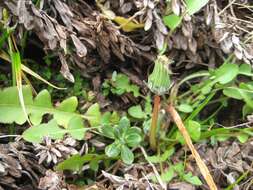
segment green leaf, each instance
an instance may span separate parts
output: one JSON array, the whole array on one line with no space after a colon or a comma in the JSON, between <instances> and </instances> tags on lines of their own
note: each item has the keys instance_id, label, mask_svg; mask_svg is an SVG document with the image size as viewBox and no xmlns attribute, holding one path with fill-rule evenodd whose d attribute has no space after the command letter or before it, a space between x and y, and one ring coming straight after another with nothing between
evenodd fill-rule
<instances>
[{"instance_id":1,"label":"green leaf","mask_svg":"<svg viewBox=\"0 0 253 190\"><path fill-rule=\"evenodd\" d=\"M101 117L102 117L100 110L99 104L95 103L96 104L91 105L85 114L85 115L91 126L91 127L95 127L100 125L101 121Z\"/></svg>"},{"instance_id":2,"label":"green leaf","mask_svg":"<svg viewBox=\"0 0 253 190\"><path fill-rule=\"evenodd\" d=\"M197 176L193 176L191 172L188 173L183 175L183 179L188 182L194 185L200 186L201 184L202 186L202 183L198 177Z\"/></svg>"},{"instance_id":3,"label":"green leaf","mask_svg":"<svg viewBox=\"0 0 253 190\"><path fill-rule=\"evenodd\" d=\"M235 88L231 88L230 87L223 89L223 93L225 96L239 100L242 100L243 99L241 95L241 94L235 86Z\"/></svg>"},{"instance_id":4,"label":"green leaf","mask_svg":"<svg viewBox=\"0 0 253 190\"><path fill-rule=\"evenodd\" d=\"M173 167L170 167L170 168L163 173L162 173L161 177L162 181L168 183L172 180L174 176L174 172Z\"/></svg>"},{"instance_id":5,"label":"green leaf","mask_svg":"<svg viewBox=\"0 0 253 190\"><path fill-rule=\"evenodd\" d=\"M65 134L68 133L74 138L78 139L79 140L83 139L84 135L84 133L87 129L88 128L84 128L81 120L79 117L75 117L70 120L70 127L66 129L64 128L59 127L57 123L54 119L49 122L45 124L39 124L41 125L31 127L24 131L24 133L22 135L23 138L27 141L35 143L40 143L43 141L43 137L49 137L53 139L62 139Z\"/></svg>"},{"instance_id":6,"label":"green leaf","mask_svg":"<svg viewBox=\"0 0 253 190\"><path fill-rule=\"evenodd\" d=\"M130 128L126 131L125 140L128 146L133 147L135 147L139 145L142 140L141 133L140 129L136 127L132 127Z\"/></svg>"},{"instance_id":7,"label":"green leaf","mask_svg":"<svg viewBox=\"0 0 253 190\"><path fill-rule=\"evenodd\" d=\"M32 122L37 125L42 121L42 117L46 114L51 114L58 124L67 127L68 123L69 123L70 119L76 116L81 117L81 114L75 113L77 105L77 101L76 97L72 97L64 101L56 108L52 106L51 99L48 91L44 90L38 94L38 95L33 101L32 91L29 86L22 86L22 90L24 97L24 104L27 113L30 117ZM19 100L18 90L17 87L10 87L0 91L0 122L9 124L14 122L21 125L26 122L26 118Z\"/></svg>"},{"instance_id":8,"label":"green leaf","mask_svg":"<svg viewBox=\"0 0 253 190\"><path fill-rule=\"evenodd\" d=\"M130 127L130 122L128 118L124 116L124 117L121 118L119 122L119 126L122 128L126 128Z\"/></svg>"},{"instance_id":9,"label":"green leaf","mask_svg":"<svg viewBox=\"0 0 253 190\"><path fill-rule=\"evenodd\" d=\"M22 135L23 138L27 141L37 143L41 143L43 139L43 137L47 136L53 139L62 139L64 134L65 134L65 130L59 127L57 124L56 120L51 120L51 121L45 124L39 124L41 125L31 127L26 130Z\"/></svg>"},{"instance_id":10,"label":"green leaf","mask_svg":"<svg viewBox=\"0 0 253 190\"><path fill-rule=\"evenodd\" d=\"M121 149L121 145L119 143L115 142L109 145L105 148L105 152L108 157L117 157L120 153Z\"/></svg>"},{"instance_id":11,"label":"green leaf","mask_svg":"<svg viewBox=\"0 0 253 190\"><path fill-rule=\"evenodd\" d=\"M76 171L80 171L85 163L87 163L93 160L100 160L105 159L105 155L90 154L86 154L83 156L77 154L60 163L56 166L56 170L61 171L65 170Z\"/></svg>"},{"instance_id":12,"label":"green leaf","mask_svg":"<svg viewBox=\"0 0 253 190\"><path fill-rule=\"evenodd\" d=\"M193 108L188 104L180 104L177 108L178 110L185 113L189 113L193 111Z\"/></svg>"},{"instance_id":13,"label":"green leaf","mask_svg":"<svg viewBox=\"0 0 253 190\"><path fill-rule=\"evenodd\" d=\"M135 106L133 106L128 109L128 111L129 115L135 118L140 119L144 119L146 116L145 112L143 112L141 106L139 105Z\"/></svg>"},{"instance_id":14,"label":"green leaf","mask_svg":"<svg viewBox=\"0 0 253 190\"><path fill-rule=\"evenodd\" d=\"M85 129L84 126L82 118L78 117L73 117L69 122L69 124L66 130L65 128L65 131L69 133L72 137L78 140L83 140L85 133L85 132L88 128Z\"/></svg>"},{"instance_id":15,"label":"green leaf","mask_svg":"<svg viewBox=\"0 0 253 190\"><path fill-rule=\"evenodd\" d=\"M253 76L252 72L251 74L252 69L250 64L241 64L239 67L239 74L247 76Z\"/></svg>"},{"instance_id":16,"label":"green leaf","mask_svg":"<svg viewBox=\"0 0 253 190\"><path fill-rule=\"evenodd\" d=\"M46 90L44 90L40 92L34 100L34 106L39 107L51 109L53 108L51 101L51 97L49 92ZM39 125L41 123L44 112L40 110L34 110L30 115L30 119L33 125Z\"/></svg>"},{"instance_id":17,"label":"green leaf","mask_svg":"<svg viewBox=\"0 0 253 190\"><path fill-rule=\"evenodd\" d=\"M200 139L201 131L201 126L198 122L191 120L189 120L186 124L186 128L190 136L194 141L198 141ZM184 145L185 141L183 137L179 131L177 131L177 135L176 135L178 140L179 140L182 145L183 143Z\"/></svg>"},{"instance_id":18,"label":"green leaf","mask_svg":"<svg viewBox=\"0 0 253 190\"><path fill-rule=\"evenodd\" d=\"M132 164L134 160L134 156L132 152L127 146L123 145L121 148L121 158L124 163L128 164Z\"/></svg>"},{"instance_id":19,"label":"green leaf","mask_svg":"<svg viewBox=\"0 0 253 190\"><path fill-rule=\"evenodd\" d=\"M70 97L62 102L56 109L60 111L61 112L56 112L54 115L54 119L56 119L59 125L61 125L65 127L66 128L70 120L73 116L74 115L68 114L75 112L78 104L78 101L76 97Z\"/></svg>"},{"instance_id":20,"label":"green leaf","mask_svg":"<svg viewBox=\"0 0 253 190\"><path fill-rule=\"evenodd\" d=\"M248 138L249 140L249 135L244 133L239 134L237 137L236 135L237 139L241 142L239 143L243 143L247 142Z\"/></svg>"},{"instance_id":21,"label":"green leaf","mask_svg":"<svg viewBox=\"0 0 253 190\"><path fill-rule=\"evenodd\" d=\"M219 82L221 84L226 84L230 82L237 76L239 72L239 68L238 65L234 64L232 64L226 63L228 64L224 64L216 70L215 70L214 74L215 78L215 81Z\"/></svg>"},{"instance_id":22,"label":"green leaf","mask_svg":"<svg viewBox=\"0 0 253 190\"><path fill-rule=\"evenodd\" d=\"M114 139L115 139L114 130L114 128L110 126L104 126L103 128L102 126L102 131L103 135L104 135L109 138Z\"/></svg>"},{"instance_id":23,"label":"green leaf","mask_svg":"<svg viewBox=\"0 0 253 190\"><path fill-rule=\"evenodd\" d=\"M133 93L134 96L137 97L140 95L139 91L139 87L135 85L131 84L130 83L129 79L126 75L122 74L114 74L113 79L114 77L113 84L114 89L111 89L112 93L119 95L121 95L127 92L129 92Z\"/></svg>"},{"instance_id":24,"label":"green leaf","mask_svg":"<svg viewBox=\"0 0 253 190\"><path fill-rule=\"evenodd\" d=\"M178 16L174 14L172 14L170 15L164 16L163 19L164 24L173 31L174 30L180 25L182 21L182 17Z\"/></svg>"},{"instance_id":25,"label":"green leaf","mask_svg":"<svg viewBox=\"0 0 253 190\"><path fill-rule=\"evenodd\" d=\"M176 149L172 148L170 149L165 151L162 155L152 156L148 156L147 159L149 162L156 163L161 163L166 161L167 160L174 154L175 150Z\"/></svg>"},{"instance_id":26,"label":"green leaf","mask_svg":"<svg viewBox=\"0 0 253 190\"><path fill-rule=\"evenodd\" d=\"M0 90L0 122L3 123L10 124L14 122L20 125L24 124L26 121L26 116L24 113L19 100L18 90L17 87L11 87ZM27 86L23 86L23 90L22 88L24 99L24 105L25 103L26 108L33 103L32 96L32 90Z\"/></svg>"},{"instance_id":27,"label":"green leaf","mask_svg":"<svg viewBox=\"0 0 253 190\"><path fill-rule=\"evenodd\" d=\"M173 167L174 171L176 171L181 177L184 173L184 166L182 162L178 162L180 163L176 163Z\"/></svg>"},{"instance_id":28,"label":"green leaf","mask_svg":"<svg viewBox=\"0 0 253 190\"><path fill-rule=\"evenodd\" d=\"M192 15L197 12L209 2L209 0L185 0L187 8L189 14Z\"/></svg>"}]
</instances>

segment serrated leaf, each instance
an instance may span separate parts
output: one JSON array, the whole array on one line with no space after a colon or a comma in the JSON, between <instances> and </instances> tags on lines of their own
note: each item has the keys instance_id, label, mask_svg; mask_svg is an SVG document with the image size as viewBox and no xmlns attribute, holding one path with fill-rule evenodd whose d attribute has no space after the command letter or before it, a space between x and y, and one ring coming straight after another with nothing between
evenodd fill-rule
<instances>
[{"instance_id":1,"label":"serrated leaf","mask_svg":"<svg viewBox=\"0 0 253 190\"><path fill-rule=\"evenodd\" d=\"M43 141L43 137L47 136L53 139L62 139L65 133L64 129L60 128L57 124L56 120L51 120L50 122L36 126L31 127L26 130L22 135L23 138L27 141L35 143L40 143Z\"/></svg>"},{"instance_id":2,"label":"serrated leaf","mask_svg":"<svg viewBox=\"0 0 253 190\"><path fill-rule=\"evenodd\" d=\"M84 137L86 129L88 129L87 127L85 130L82 118L78 117L73 117L69 122L69 124L67 128L64 130L68 133L74 138L78 140L82 140Z\"/></svg>"},{"instance_id":3,"label":"serrated leaf","mask_svg":"<svg viewBox=\"0 0 253 190\"><path fill-rule=\"evenodd\" d=\"M189 14L192 15L197 12L209 2L209 0L185 0L187 8Z\"/></svg>"},{"instance_id":4,"label":"serrated leaf","mask_svg":"<svg viewBox=\"0 0 253 190\"><path fill-rule=\"evenodd\" d=\"M10 124L14 122L20 125L24 124L26 121L27 120L20 103L19 98L18 91L17 87L10 87L2 90L0 90L0 122L2 123L6 123ZM32 93L31 89L27 86L23 86L22 92L23 92L24 99L24 103L26 106L27 108L27 105L32 105L33 100L32 99Z\"/></svg>"},{"instance_id":5,"label":"serrated leaf","mask_svg":"<svg viewBox=\"0 0 253 190\"><path fill-rule=\"evenodd\" d=\"M127 146L123 145L121 148L121 158L124 163L128 164L132 164L134 160L134 156L132 152Z\"/></svg>"},{"instance_id":6,"label":"serrated leaf","mask_svg":"<svg viewBox=\"0 0 253 190\"><path fill-rule=\"evenodd\" d=\"M31 117L33 123L38 124L41 122L42 118L45 114L51 114L59 125L66 127L69 123L70 119L76 116L81 117L81 114L75 113L77 105L77 101L76 97L72 97L62 102L59 107L56 108L52 106L50 96L47 90L43 90L33 101L32 91L29 86L22 86L22 90L24 97L24 105L26 109L27 114ZM21 125L26 122L26 117L24 113L21 105L19 101L19 97L18 92L19 94L17 87L10 87L0 91L0 122L9 124L14 122Z\"/></svg>"},{"instance_id":7,"label":"serrated leaf","mask_svg":"<svg viewBox=\"0 0 253 190\"><path fill-rule=\"evenodd\" d=\"M164 24L173 31L174 30L181 24L182 20L182 19L181 17L174 14L172 14L170 15L164 16L163 19Z\"/></svg>"},{"instance_id":8,"label":"serrated leaf","mask_svg":"<svg viewBox=\"0 0 253 190\"><path fill-rule=\"evenodd\" d=\"M85 115L91 126L91 127L95 127L100 125L101 121L101 117L102 117L100 110L99 104L95 103L96 104L91 105L85 114Z\"/></svg>"},{"instance_id":9,"label":"serrated leaf","mask_svg":"<svg viewBox=\"0 0 253 190\"><path fill-rule=\"evenodd\" d=\"M83 138L84 134L84 133L87 129L86 127L85 129L80 118L79 117L75 117L70 120L70 127L66 129L64 128L59 127L56 120L52 120L47 123L38 125L39 126L33 126L24 131L24 133L22 135L23 138L27 141L35 143L40 143L42 142L44 137L49 137L53 139L62 139L65 134L69 133L72 137L77 139L80 140Z\"/></svg>"},{"instance_id":10,"label":"serrated leaf","mask_svg":"<svg viewBox=\"0 0 253 190\"><path fill-rule=\"evenodd\" d=\"M62 102L56 109L60 111L61 112L55 112L54 117L54 119L56 119L58 124L64 126L66 128L70 120L73 116L72 114L68 114L75 112L78 104L78 101L76 97L70 97Z\"/></svg>"},{"instance_id":11,"label":"serrated leaf","mask_svg":"<svg viewBox=\"0 0 253 190\"><path fill-rule=\"evenodd\" d=\"M144 113L140 105L136 105L138 106L133 106L128 109L128 111L129 115L133 117L138 119L142 119L146 117L145 111Z\"/></svg>"},{"instance_id":12,"label":"serrated leaf","mask_svg":"<svg viewBox=\"0 0 253 190\"><path fill-rule=\"evenodd\" d=\"M47 90L43 90L35 97L33 106L39 107L51 109L53 108L51 101L51 97L49 92ZM34 110L30 115L30 119L33 125L39 125L41 123L43 115L46 114L43 111L39 110Z\"/></svg>"}]
</instances>

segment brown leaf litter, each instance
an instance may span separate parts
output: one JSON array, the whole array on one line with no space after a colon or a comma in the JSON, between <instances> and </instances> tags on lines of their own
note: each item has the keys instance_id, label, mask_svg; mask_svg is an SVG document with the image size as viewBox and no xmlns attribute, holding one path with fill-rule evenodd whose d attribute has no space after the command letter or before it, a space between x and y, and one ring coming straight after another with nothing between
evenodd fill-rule
<instances>
[{"instance_id":1,"label":"brown leaf litter","mask_svg":"<svg viewBox=\"0 0 253 190\"><path fill-rule=\"evenodd\" d=\"M0 190L9 189L36 189L39 181L40 176L42 176L45 172L45 168L41 165L38 164L38 159L33 152L33 147L24 143L21 141L14 141L16 142L11 142L7 144L0 144Z\"/></svg>"}]
</instances>

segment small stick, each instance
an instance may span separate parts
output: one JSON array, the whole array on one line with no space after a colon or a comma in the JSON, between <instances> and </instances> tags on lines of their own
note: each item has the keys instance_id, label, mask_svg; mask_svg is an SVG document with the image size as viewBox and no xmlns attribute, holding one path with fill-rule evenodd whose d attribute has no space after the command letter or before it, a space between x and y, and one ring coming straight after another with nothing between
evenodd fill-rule
<instances>
[{"instance_id":1,"label":"small stick","mask_svg":"<svg viewBox=\"0 0 253 190\"><path fill-rule=\"evenodd\" d=\"M207 167L201 158L199 154L194 147L189 134L188 133L185 127L181 118L176 110L173 106L174 105L170 104L166 106L166 110L171 116L177 126L179 130L183 136L186 142L194 157L199 168L201 173L206 181L210 189L211 190L217 190L217 187Z\"/></svg>"},{"instance_id":2,"label":"small stick","mask_svg":"<svg viewBox=\"0 0 253 190\"><path fill-rule=\"evenodd\" d=\"M149 139L151 149L155 151L157 147L156 136L156 131L158 118L158 114L160 105L160 97L159 95L155 95L154 98L154 103L152 116L152 120L151 125Z\"/></svg>"}]
</instances>

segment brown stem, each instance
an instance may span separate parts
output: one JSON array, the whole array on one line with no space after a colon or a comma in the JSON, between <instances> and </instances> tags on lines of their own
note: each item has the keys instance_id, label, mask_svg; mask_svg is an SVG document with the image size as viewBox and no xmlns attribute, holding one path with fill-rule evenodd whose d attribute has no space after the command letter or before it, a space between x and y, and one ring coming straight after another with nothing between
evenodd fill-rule
<instances>
[{"instance_id":1,"label":"brown stem","mask_svg":"<svg viewBox=\"0 0 253 190\"><path fill-rule=\"evenodd\" d=\"M181 118L176 110L172 104L166 106L166 110L171 116L184 138L186 143L191 151L194 157L199 168L201 173L209 186L210 190L217 190L216 184L215 183L207 167L201 158L197 151L194 147L189 134L186 129Z\"/></svg>"},{"instance_id":2,"label":"brown stem","mask_svg":"<svg viewBox=\"0 0 253 190\"><path fill-rule=\"evenodd\" d=\"M154 98L154 103L152 117L152 121L150 131L149 139L150 145L153 151L154 150L155 152L157 144L156 139L156 131L158 118L158 114L160 105L160 97L159 95L155 95Z\"/></svg>"}]
</instances>

